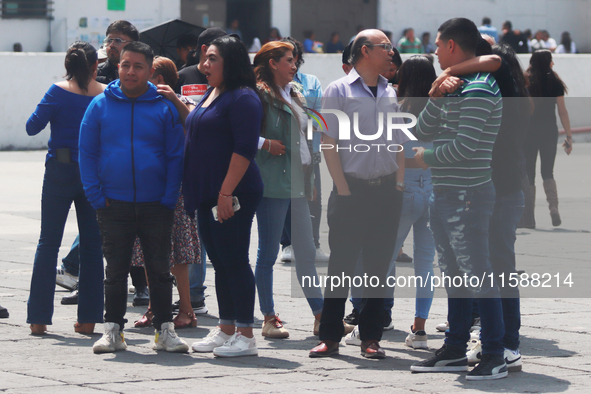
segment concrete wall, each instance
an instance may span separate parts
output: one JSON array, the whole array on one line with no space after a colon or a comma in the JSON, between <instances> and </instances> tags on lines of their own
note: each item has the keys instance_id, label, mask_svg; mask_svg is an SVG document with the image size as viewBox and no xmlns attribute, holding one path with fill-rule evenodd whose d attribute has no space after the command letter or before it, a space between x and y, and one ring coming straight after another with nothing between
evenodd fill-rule
<instances>
[{"instance_id":1,"label":"concrete wall","mask_svg":"<svg viewBox=\"0 0 591 394\"><path fill-rule=\"evenodd\" d=\"M49 128L34 137L27 136L25 129L26 121L51 84L61 80L65 72L63 65L65 53L0 53L0 75L4 76L2 89L0 91L0 118L3 122L0 126L0 150L13 149L39 149L45 147L49 136ZM572 127L591 127L591 60L591 55L555 55L554 59L556 71L568 86L567 107L570 113ZM341 68L341 55L306 55L302 71L318 76L323 87L344 75ZM529 63L529 55L520 55L521 64L525 66ZM436 71L441 71L436 63Z\"/></svg>"},{"instance_id":2,"label":"concrete wall","mask_svg":"<svg viewBox=\"0 0 591 394\"><path fill-rule=\"evenodd\" d=\"M144 29L171 19L180 19L180 0L127 0L125 11L107 11L107 1L79 0L54 0L54 20L14 19L0 19L0 51L12 51L13 42L22 42L24 51L41 52L46 50L49 40L49 32L51 28L51 43L53 51L60 52L66 51L70 43L80 39L91 42L97 49L104 38L107 26L115 20L124 19L130 21L140 30ZM86 24L81 24L81 18L86 18Z\"/></svg>"},{"instance_id":3,"label":"concrete wall","mask_svg":"<svg viewBox=\"0 0 591 394\"><path fill-rule=\"evenodd\" d=\"M546 29L559 44L562 31L569 31L579 50L591 53L591 36L588 31L591 23L591 0L456 0L452 2L445 0L380 0L378 6L378 28L393 31L393 41L397 41L401 36L404 28L413 27L417 36L426 31L431 32L431 40L434 41L437 29L442 22L454 17L465 17L472 20L479 26L483 17L487 16L491 18L493 26L500 30L505 20L511 20L514 29L531 29L533 33L540 29Z\"/></svg>"}]
</instances>

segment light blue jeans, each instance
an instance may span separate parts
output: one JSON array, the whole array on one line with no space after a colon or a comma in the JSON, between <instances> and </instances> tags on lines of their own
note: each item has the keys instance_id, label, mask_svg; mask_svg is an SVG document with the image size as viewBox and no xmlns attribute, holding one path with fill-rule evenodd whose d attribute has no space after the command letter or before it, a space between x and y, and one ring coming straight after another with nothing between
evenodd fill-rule
<instances>
[{"instance_id":1,"label":"light blue jeans","mask_svg":"<svg viewBox=\"0 0 591 394\"><path fill-rule=\"evenodd\" d=\"M396 259L401 248L412 227L413 231L413 259L415 276L420 276L423 280L423 287L417 284L416 296L415 316L427 320L433 297L433 292L428 283L433 274L433 265L435 254L435 246L432 233L429 227L429 205L433 187L429 176L420 175L419 170L410 169L405 172L405 190L403 196L403 205L394 254L390 263L388 276L396 276ZM394 302L393 298L386 298L385 307L391 310ZM394 288L392 288L392 297L394 293Z\"/></svg>"},{"instance_id":2,"label":"light blue jeans","mask_svg":"<svg viewBox=\"0 0 591 394\"><path fill-rule=\"evenodd\" d=\"M201 264L189 264L189 271L190 293L191 302L197 302L201 301L205 299L205 294L204 294L206 287L204 283L206 276L206 263L207 257L205 246L201 243ZM201 236L198 228L198 234L201 240Z\"/></svg>"},{"instance_id":3,"label":"light blue jeans","mask_svg":"<svg viewBox=\"0 0 591 394\"><path fill-rule=\"evenodd\" d=\"M315 263L315 255L316 251L312 233L312 225L307 200L303 198L283 199L263 197L256 213L258 226L259 244L255 273L255 277L261 311L264 316L275 316L273 296L273 268L278 254L282 232L287 211L291 202L291 232L290 236L292 243L298 280L301 286L303 275L315 279L311 283L319 283ZM308 287L303 289L305 295L314 315L322 312L323 302L322 293L320 287Z\"/></svg>"}]
</instances>

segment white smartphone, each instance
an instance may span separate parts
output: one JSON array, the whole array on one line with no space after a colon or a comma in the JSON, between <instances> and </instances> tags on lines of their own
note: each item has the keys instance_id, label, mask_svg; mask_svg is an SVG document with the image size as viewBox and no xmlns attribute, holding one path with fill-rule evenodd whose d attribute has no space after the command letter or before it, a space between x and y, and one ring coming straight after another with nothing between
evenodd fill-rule
<instances>
[{"instance_id":1,"label":"white smartphone","mask_svg":"<svg viewBox=\"0 0 591 394\"><path fill-rule=\"evenodd\" d=\"M240 208L239 200L238 200L237 196L233 196L232 199L232 207L234 212L238 211ZM212 208L212 210L213 216L215 221L219 221L218 218L218 211L217 213L218 208L217 205Z\"/></svg>"}]
</instances>

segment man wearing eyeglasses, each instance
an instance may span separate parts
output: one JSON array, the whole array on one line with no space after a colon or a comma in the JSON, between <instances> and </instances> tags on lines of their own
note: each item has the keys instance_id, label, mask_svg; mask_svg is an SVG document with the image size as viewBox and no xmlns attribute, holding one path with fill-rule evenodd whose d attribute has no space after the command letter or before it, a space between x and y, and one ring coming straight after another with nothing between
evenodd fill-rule
<instances>
[{"instance_id":1,"label":"man wearing eyeglasses","mask_svg":"<svg viewBox=\"0 0 591 394\"><path fill-rule=\"evenodd\" d=\"M108 59L103 63L98 66L97 75L96 80L101 83L108 84L114 80L119 79L118 66L120 59L120 53L124 46L131 42L138 41L139 39L139 33L136 27L129 22L124 20L118 20L110 24L106 32L106 38L103 43Z\"/></svg>"},{"instance_id":2,"label":"man wearing eyeglasses","mask_svg":"<svg viewBox=\"0 0 591 394\"><path fill-rule=\"evenodd\" d=\"M359 313L359 329L354 341L361 346L361 354L367 358L385 358L385 353L380 346L384 322L384 300L387 271L393 254L402 205L404 183L404 154L397 153L398 149L387 149L386 146L403 144L410 139L399 129L392 129L391 140L384 131L386 113L398 112L396 93L381 74L389 70L393 53L392 45L385 34L378 29L360 31L353 43L351 51L352 68L348 75L330 84L323 93L322 110L327 126L323 133L323 142L321 146L334 186L328 202L327 216L329 227L329 244L331 252L328 268L328 279L319 330L320 344L310 351L309 357L325 357L338 354L340 341L344 331L343 319L346 300L350 286L362 287L363 297ZM348 130L339 130L340 119L331 114L329 110L337 110L345 113L349 119ZM359 254L362 253L363 276L355 276L355 268ZM357 279L376 277L379 283L368 284ZM333 278L343 278L339 285ZM347 282L344 278L354 278Z\"/></svg>"}]
</instances>

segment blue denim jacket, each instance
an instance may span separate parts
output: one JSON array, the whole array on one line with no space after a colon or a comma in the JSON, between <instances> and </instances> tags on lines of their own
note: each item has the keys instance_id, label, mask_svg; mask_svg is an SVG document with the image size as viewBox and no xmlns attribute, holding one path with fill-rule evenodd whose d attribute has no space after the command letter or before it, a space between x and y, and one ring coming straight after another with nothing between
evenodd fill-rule
<instances>
[{"instance_id":1,"label":"blue denim jacket","mask_svg":"<svg viewBox=\"0 0 591 394\"><path fill-rule=\"evenodd\" d=\"M298 71L294 76L293 80L303 86L303 90L302 93L306 100L308 107L320 113L321 109L322 88L320 82L316 76L308 74L305 74L298 70ZM320 151L320 145L321 133L315 131L312 144L313 148L313 153L316 153ZM315 124L315 128L320 125Z\"/></svg>"}]
</instances>

